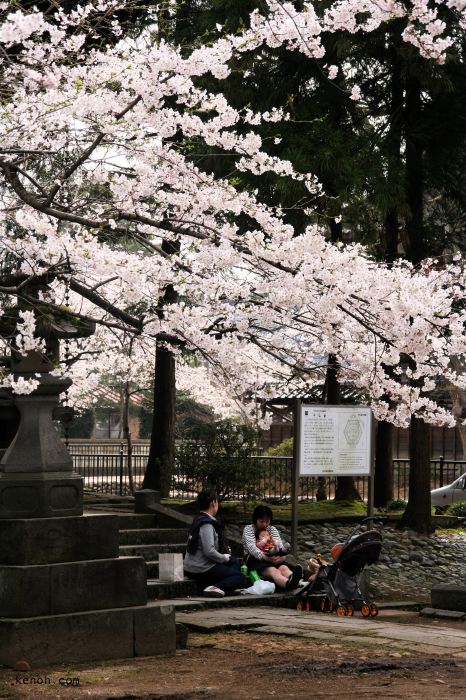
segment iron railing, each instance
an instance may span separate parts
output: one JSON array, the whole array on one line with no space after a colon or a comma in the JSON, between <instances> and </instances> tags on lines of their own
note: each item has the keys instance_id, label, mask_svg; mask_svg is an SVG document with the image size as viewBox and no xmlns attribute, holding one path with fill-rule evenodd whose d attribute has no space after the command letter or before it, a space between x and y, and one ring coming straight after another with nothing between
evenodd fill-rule
<instances>
[{"instance_id":1,"label":"iron railing","mask_svg":"<svg viewBox=\"0 0 466 700\"><path fill-rule=\"evenodd\" d=\"M128 470L128 453L124 442L105 443L101 445L72 441L69 447L75 469L84 479L84 488L103 493L124 495L130 493ZM258 499L279 502L291 501L291 480L293 461L292 457L256 456L251 458L255 467L252 471L259 475L255 480L253 486L247 484L249 470L243 461L235 467L235 459L230 460L232 473L234 474L228 494L228 500L245 500L253 493ZM436 488L450 483L466 471L466 461L454 460L446 460L441 457L431 461L431 488ZM298 497L301 502L310 502L315 500L319 486L324 488L329 499L334 498L336 486L336 477L302 477L300 481ZM180 464L176 464L172 479L170 497L182 499L192 499L203 485L187 473ZM409 488L409 459L394 459L393 464L393 498L407 500ZM148 442L138 442L133 445L131 460L134 486L137 490L142 485L149 449ZM367 477L355 477L356 488L363 499L367 498Z\"/></svg>"}]
</instances>

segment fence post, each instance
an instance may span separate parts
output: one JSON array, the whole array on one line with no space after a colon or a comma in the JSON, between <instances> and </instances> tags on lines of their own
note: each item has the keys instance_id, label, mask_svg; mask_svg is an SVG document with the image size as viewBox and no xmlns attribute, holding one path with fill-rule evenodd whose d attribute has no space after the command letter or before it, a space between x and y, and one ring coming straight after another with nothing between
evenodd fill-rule
<instances>
[{"instance_id":1,"label":"fence post","mask_svg":"<svg viewBox=\"0 0 466 700\"><path fill-rule=\"evenodd\" d=\"M123 470L124 464L124 447L122 442L120 443L119 456L119 495L122 496L123 494L123 474L124 468Z\"/></svg>"},{"instance_id":2,"label":"fence post","mask_svg":"<svg viewBox=\"0 0 466 700\"><path fill-rule=\"evenodd\" d=\"M439 486L442 487L444 482L444 456L440 456L439 459Z\"/></svg>"}]
</instances>

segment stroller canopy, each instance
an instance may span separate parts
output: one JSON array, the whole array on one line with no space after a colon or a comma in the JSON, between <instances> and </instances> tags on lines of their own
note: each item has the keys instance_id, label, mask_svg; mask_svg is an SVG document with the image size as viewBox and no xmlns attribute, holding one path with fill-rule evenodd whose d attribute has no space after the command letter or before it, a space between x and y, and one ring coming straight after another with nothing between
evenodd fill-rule
<instances>
[{"instance_id":1,"label":"stroller canopy","mask_svg":"<svg viewBox=\"0 0 466 700\"><path fill-rule=\"evenodd\" d=\"M335 562L338 568L348 575L353 576L360 572L367 565L375 563L379 558L382 546L382 536L380 532L374 529L354 536L351 540L343 545L339 554L335 555Z\"/></svg>"}]
</instances>

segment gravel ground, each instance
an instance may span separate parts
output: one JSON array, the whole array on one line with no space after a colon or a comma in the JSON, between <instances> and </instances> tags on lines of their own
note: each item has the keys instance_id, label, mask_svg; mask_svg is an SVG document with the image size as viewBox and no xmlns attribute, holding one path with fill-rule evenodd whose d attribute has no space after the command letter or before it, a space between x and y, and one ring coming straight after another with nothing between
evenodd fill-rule
<instances>
[{"instance_id":1,"label":"gravel ground","mask_svg":"<svg viewBox=\"0 0 466 700\"><path fill-rule=\"evenodd\" d=\"M430 590L436 583L454 583L466 585L466 531L437 531L431 535L421 535L409 530L397 530L387 527L383 531L383 547L381 556L377 564L367 568L370 572L370 592L378 600L396 600L409 599L421 602L430 602ZM327 523L300 526L298 550L300 562L305 563L310 557L320 553L323 558L331 561L330 550L333 545L346 539L353 526L345 523ZM290 539L290 527L277 525L284 540ZM229 533L240 538L242 527L229 525Z\"/></svg>"}]
</instances>

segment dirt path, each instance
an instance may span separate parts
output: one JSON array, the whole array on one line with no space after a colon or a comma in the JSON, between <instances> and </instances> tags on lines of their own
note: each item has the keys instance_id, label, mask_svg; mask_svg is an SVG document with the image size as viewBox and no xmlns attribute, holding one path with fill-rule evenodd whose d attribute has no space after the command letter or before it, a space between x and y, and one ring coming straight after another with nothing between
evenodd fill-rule
<instances>
[{"instance_id":1,"label":"dirt path","mask_svg":"<svg viewBox=\"0 0 466 700\"><path fill-rule=\"evenodd\" d=\"M391 652L388 648L362 649L350 643L325 643L289 637L257 635L252 632L230 632L209 634L191 634L187 649L178 651L175 657L159 657L94 664L79 664L72 668L55 667L27 672L0 671L0 698L11 700L26 698L64 698L68 700L83 698L106 698L184 700L262 700L269 697L288 699L360 700L378 698L382 700L466 700L466 665L464 661L407 653Z\"/></svg>"}]
</instances>

